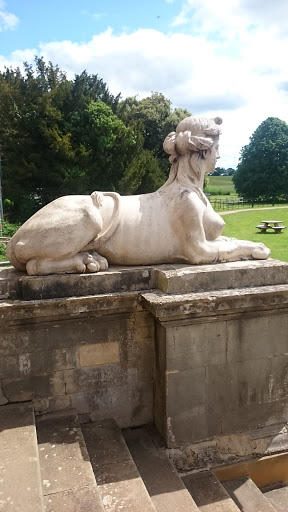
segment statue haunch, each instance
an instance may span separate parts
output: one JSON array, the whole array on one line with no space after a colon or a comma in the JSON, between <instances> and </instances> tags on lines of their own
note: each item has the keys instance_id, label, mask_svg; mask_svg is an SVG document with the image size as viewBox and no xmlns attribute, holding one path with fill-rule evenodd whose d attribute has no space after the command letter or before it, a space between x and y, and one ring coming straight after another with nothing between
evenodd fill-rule
<instances>
[{"instance_id":1,"label":"statue haunch","mask_svg":"<svg viewBox=\"0 0 288 512\"><path fill-rule=\"evenodd\" d=\"M41 209L20 227L7 246L7 254L10 261L18 270L26 270L29 275L44 275L54 273L73 273L94 272L107 269L108 263L123 265L144 265L183 262L191 264L200 264L248 259L267 259L271 251L262 244L230 238L220 237L225 224L219 215L215 213L203 192L204 174L213 172L219 154L218 147L221 119L209 119L191 116L180 122L175 132L169 133L164 142L164 150L170 155L171 169L169 177L165 184L155 192L149 194L123 197L113 192L94 192L89 196L74 195L58 198Z\"/></svg>"}]
</instances>

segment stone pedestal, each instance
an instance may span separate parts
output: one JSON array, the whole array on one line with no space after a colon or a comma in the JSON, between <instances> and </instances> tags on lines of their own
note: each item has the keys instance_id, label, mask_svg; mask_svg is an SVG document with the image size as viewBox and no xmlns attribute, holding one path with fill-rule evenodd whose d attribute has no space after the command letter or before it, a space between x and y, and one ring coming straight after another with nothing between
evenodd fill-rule
<instances>
[{"instance_id":1,"label":"stone pedestal","mask_svg":"<svg viewBox=\"0 0 288 512\"><path fill-rule=\"evenodd\" d=\"M173 448L236 434L260 427L272 427L281 422L286 423L288 415L288 264L273 259L198 266L180 265L166 265L151 267L115 267L93 275L60 275L28 277L11 269L0 271L0 404L32 400L39 414L73 406L84 420L113 418L124 428L154 421L169 447Z\"/></svg>"},{"instance_id":2,"label":"stone pedestal","mask_svg":"<svg viewBox=\"0 0 288 512\"><path fill-rule=\"evenodd\" d=\"M215 266L188 267L180 269L158 270L157 283L160 290L143 294L144 305L153 315L156 320L155 349L156 356L154 390L154 415L156 426L166 441L168 447L176 447L234 433L287 421L288 403L288 264L269 260L265 262L254 262L248 261L223 264Z\"/></svg>"}]
</instances>

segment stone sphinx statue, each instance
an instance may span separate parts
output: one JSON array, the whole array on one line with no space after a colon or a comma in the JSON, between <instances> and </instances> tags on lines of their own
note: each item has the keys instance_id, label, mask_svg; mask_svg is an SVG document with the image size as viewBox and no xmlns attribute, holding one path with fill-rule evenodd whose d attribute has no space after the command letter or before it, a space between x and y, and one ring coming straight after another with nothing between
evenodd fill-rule
<instances>
[{"instance_id":1,"label":"stone sphinx statue","mask_svg":"<svg viewBox=\"0 0 288 512\"><path fill-rule=\"evenodd\" d=\"M7 245L7 254L10 261L18 270L25 271L30 275L43 275L55 273L75 273L94 272L107 269L108 264L129 265L146 265L183 262L190 264L203 264L232 261L244 259L267 259L271 251L262 244L220 236L225 224L222 218L214 210L203 192L204 175L213 171L219 155L220 118L210 119L192 116L186 118L179 123L175 132L169 133L164 142L164 149L170 156L171 168L169 178L156 192L142 195L122 196L113 192L94 192L90 195L75 195L60 197L41 209L23 224Z\"/></svg>"}]
</instances>

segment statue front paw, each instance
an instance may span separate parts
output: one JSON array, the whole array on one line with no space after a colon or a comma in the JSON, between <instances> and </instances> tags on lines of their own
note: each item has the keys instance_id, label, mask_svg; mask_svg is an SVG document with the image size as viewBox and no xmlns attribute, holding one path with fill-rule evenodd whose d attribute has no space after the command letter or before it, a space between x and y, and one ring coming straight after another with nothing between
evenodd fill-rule
<instances>
[{"instance_id":1,"label":"statue front paw","mask_svg":"<svg viewBox=\"0 0 288 512\"><path fill-rule=\"evenodd\" d=\"M266 259L270 256L271 252L269 248L267 248L264 244L260 243L255 244L256 247L253 249L252 254L252 258L255 259Z\"/></svg>"}]
</instances>

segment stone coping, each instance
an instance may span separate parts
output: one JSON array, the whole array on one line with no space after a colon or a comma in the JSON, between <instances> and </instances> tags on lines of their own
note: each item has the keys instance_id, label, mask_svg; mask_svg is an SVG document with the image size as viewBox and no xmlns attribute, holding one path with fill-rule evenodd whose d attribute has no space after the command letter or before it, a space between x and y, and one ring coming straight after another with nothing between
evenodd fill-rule
<instances>
[{"instance_id":1,"label":"stone coping","mask_svg":"<svg viewBox=\"0 0 288 512\"><path fill-rule=\"evenodd\" d=\"M181 294L207 292L215 290L230 290L240 288L244 288L281 285L288 284L288 263L272 259L229 262L211 265L197 265L193 266L186 264L124 267L120 266L111 266L108 270L93 274L55 274L47 276L29 276L25 273L18 272L13 268L0 270L0 300L22 300L26 301L37 300L57 299L69 297L75 297L92 296L111 293L140 292L157 289L166 294Z\"/></svg>"}]
</instances>

